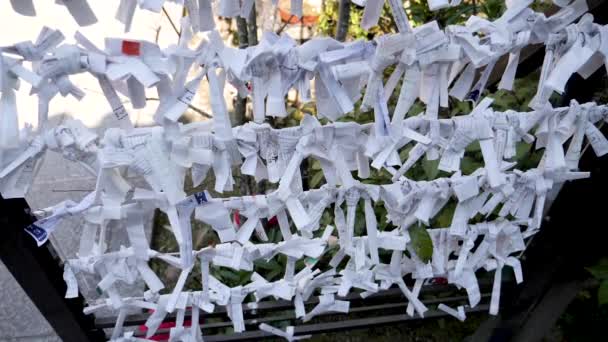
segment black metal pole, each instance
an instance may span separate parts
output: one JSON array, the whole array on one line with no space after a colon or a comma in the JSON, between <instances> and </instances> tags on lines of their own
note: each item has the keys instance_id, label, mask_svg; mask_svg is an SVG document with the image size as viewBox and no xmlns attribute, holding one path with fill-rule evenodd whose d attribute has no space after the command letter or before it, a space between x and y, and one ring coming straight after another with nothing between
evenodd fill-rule
<instances>
[{"instance_id":1,"label":"black metal pole","mask_svg":"<svg viewBox=\"0 0 608 342\"><path fill-rule=\"evenodd\" d=\"M63 280L63 271L58 261L49 250L48 242L39 248L34 241L23 229L35 221L30 212L30 208L24 199L3 199L0 194L0 226L3 232L2 239L0 239L0 259L5 265L60 338L65 342L106 341L102 330L95 329L93 318L85 316L83 312L84 297L65 299L66 286Z\"/></svg>"}]
</instances>

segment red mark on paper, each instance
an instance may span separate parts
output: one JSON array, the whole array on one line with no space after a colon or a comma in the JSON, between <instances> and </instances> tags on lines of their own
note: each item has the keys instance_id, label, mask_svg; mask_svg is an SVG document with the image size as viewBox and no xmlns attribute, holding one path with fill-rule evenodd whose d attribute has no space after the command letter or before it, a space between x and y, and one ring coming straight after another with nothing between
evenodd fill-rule
<instances>
[{"instance_id":1,"label":"red mark on paper","mask_svg":"<svg viewBox=\"0 0 608 342\"><path fill-rule=\"evenodd\" d=\"M153 341L166 341L170 339L170 333L158 333L148 338ZM176 323L168 321L161 323L158 329L161 330L166 329L170 329L176 327ZM140 325L138 328L139 332L145 333L149 329L144 325ZM193 321L185 319L183 326L186 327L190 327ZM148 310L149 313L153 313L155 310ZM199 324L204 320L200 317ZM189 310L192 308L188 307L187 309Z\"/></svg>"},{"instance_id":2,"label":"red mark on paper","mask_svg":"<svg viewBox=\"0 0 608 342\"><path fill-rule=\"evenodd\" d=\"M240 214L238 210L235 210L233 214L233 219L237 229L240 228L241 223L240 220Z\"/></svg>"},{"instance_id":3,"label":"red mark on paper","mask_svg":"<svg viewBox=\"0 0 608 342\"><path fill-rule=\"evenodd\" d=\"M126 55L135 56L139 56L140 54L140 49L141 45L139 42L135 41L131 41L123 40L122 45L122 53Z\"/></svg>"},{"instance_id":4,"label":"red mark on paper","mask_svg":"<svg viewBox=\"0 0 608 342\"><path fill-rule=\"evenodd\" d=\"M278 224L278 220L276 216L271 217L268 221L268 226L271 227L276 226Z\"/></svg>"},{"instance_id":5,"label":"red mark on paper","mask_svg":"<svg viewBox=\"0 0 608 342\"><path fill-rule=\"evenodd\" d=\"M446 285L448 284L448 280L446 278L438 277L436 278L432 278L430 282L431 284L436 285Z\"/></svg>"}]
</instances>

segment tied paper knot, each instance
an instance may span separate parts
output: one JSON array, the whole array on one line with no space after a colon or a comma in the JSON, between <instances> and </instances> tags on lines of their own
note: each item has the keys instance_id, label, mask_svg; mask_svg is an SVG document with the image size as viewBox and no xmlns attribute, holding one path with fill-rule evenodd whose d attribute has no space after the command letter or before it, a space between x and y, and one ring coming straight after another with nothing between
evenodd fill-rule
<instances>
[{"instance_id":1,"label":"tied paper knot","mask_svg":"<svg viewBox=\"0 0 608 342\"><path fill-rule=\"evenodd\" d=\"M495 22L473 16L464 24L441 29L435 21L412 29L399 1L389 2L399 33L379 37L373 42L362 41L342 43L329 38L312 39L299 46L287 35L265 34L258 45L241 50L224 45L218 32L205 33L199 46L191 50L187 43L196 30L209 25L210 1L181 1L187 10L181 24L182 37L177 45L163 50L156 43L108 38L102 51L77 32L77 45L58 45L63 36L44 29L36 43L27 42L3 48L0 66L3 118L0 131L2 195L27 192L38 161L47 147L89 164L98 177L96 189L79 203L67 201L42 212L45 216L26 229L41 245L66 216L80 215L86 218L78 258L68 262L64 272L70 297L77 293L76 272L98 274L103 298L86 309L87 314L107 307L119 312L112 339L119 340L125 316L131 308L154 310L146 324L151 337L169 312L175 312L176 322L169 338L201 340L200 329L184 328L184 314L189 306L196 322L199 309L212 313L216 305L226 306L237 332L244 330L243 304L255 309L257 303L242 303L250 293L258 300L270 296L294 301L296 317L308 320L327 311L348 312L348 302L335 299L358 287L364 297L397 285L409 302L406 313L424 315L427 309L418 298L425 280L440 276L467 292L471 308L482 300L475 272L482 268L495 271L490 312L497 313L503 267L513 268L517 283L523 279L516 255L525 248L525 239L538 231L549 189L565 181L588 177L588 173L576 171L584 137L599 156L608 152L608 144L594 124L606 118L606 107L572 102L569 107L553 108L547 102L553 91L560 92L571 74L589 75L605 64L605 28L586 16L573 24L587 9L585 1L560 2L564 9L549 17L531 10L529 0L512 3ZM97 78L121 129L108 129L100 143L78 125L68 123L53 129L42 119L38 134L18 130L15 94L20 79L32 84L39 101L39 116L45 120L49 101L58 94L84 95L69 79L70 74L89 72ZM530 42L548 46L533 112L494 112L490 107L492 100L482 96L499 57L510 55L500 88L511 88L521 49ZM334 122L353 110L360 99L363 108L375 109L373 124L337 122L322 125L314 116L305 115L299 127L276 130L261 122L268 116L285 116L284 94L296 87L305 102L310 101L313 77L317 113ZM233 184L231 167L240 165L242 173L272 180L279 188L264 195L218 199L202 191L187 197L183 191L186 169L191 167L194 181L199 184L213 167L217 191L229 190ZM288 258L282 278L270 281L253 272L250 283L231 288L212 275L212 266L252 272L256 261L268 261L281 254ZM162 253L151 250L143 232L143 213L158 208L166 213L180 252ZM136 109L146 105L145 92L154 86L161 100L155 117L159 127L134 128L116 90L124 90ZM226 81L235 86L240 95L252 96L255 122L232 129L223 93ZM182 125L177 122L205 77L209 83L213 121ZM525 171L514 170L516 146L521 141L546 149L540 167ZM433 181L412 181L403 175L421 158L439 161L439 169L453 174ZM305 158L317 158L327 184L320 189L304 191L300 167ZM222 243L193 251L191 216L211 226ZM181 270L175 287L167 295L158 293L164 286L147 264L153 258ZM117 12L128 28L136 7L160 12L164 1L123 0ZM465 176L460 170L460 160L473 143L479 143L485 165ZM449 107L449 96L471 100L475 105L472 113L441 120L440 109ZM217 8L223 16L249 16L254 1L222 0ZM370 175L369 161L376 170L385 169L394 176L392 185L364 185L351 174L356 169L361 179ZM451 200L456 206L450 227L430 229L413 225L418 222L428 225ZM260 240L267 239L262 221L276 216L283 240L255 244L254 231ZM121 297L119 285L141 277L149 289L140 297ZM105 241L109 229L126 229L129 246L112 252ZM362 24L369 28L378 21L384 1L367 1ZM195 264L195 257L200 259L202 291L183 291ZM432 254L427 261L415 244L423 228L431 238ZM333 225L318 233L324 210L332 206L338 237L333 236ZM135 188L122 176L125 168L148 183L150 189ZM403 83L392 119L387 102L403 77ZM404 118L418 98L427 107L423 115ZM384 205L390 225L378 230L377 205ZM326 271L319 269L321 257L338 244ZM357 209L363 199L365 233L359 235ZM320 292L319 305L307 312L303 302ZM471 218L498 213L498 219L471 224ZM464 320L464 307L440 309ZM380 248L391 252L390 263L379 262ZM406 162L402 162L398 152L411 146ZM382 73L394 64L394 70L385 84ZM85 1L64 1L70 11ZM246 218L238 231L231 217ZM447 1L436 0L432 8L446 7ZM301 1L293 1L294 12L301 13ZM36 61L31 72L21 60ZM296 273L296 263L303 258L305 267ZM405 275L415 280L412 288L404 282ZM88 162L95 155L99 163Z\"/></svg>"},{"instance_id":2,"label":"tied paper knot","mask_svg":"<svg viewBox=\"0 0 608 342\"><path fill-rule=\"evenodd\" d=\"M291 326L286 327L285 331L279 329L264 323L259 325L259 330L265 331L269 333L283 338L290 342L309 338L313 335L294 336L295 332L295 327Z\"/></svg>"},{"instance_id":3,"label":"tied paper knot","mask_svg":"<svg viewBox=\"0 0 608 342\"><path fill-rule=\"evenodd\" d=\"M63 125L59 126L45 137L46 144L51 150L62 153L65 158L74 162L78 162L86 168L92 175L97 175L97 142L98 136L83 125L80 121L71 119L66 121Z\"/></svg>"},{"instance_id":4,"label":"tied paper knot","mask_svg":"<svg viewBox=\"0 0 608 342\"><path fill-rule=\"evenodd\" d=\"M256 151L255 154L250 155L249 160L253 160L255 155L256 169L256 176L259 168L265 169L264 173L268 180L273 183L277 183L283 174L287 163L283 156L279 159L279 151L280 147L279 144L278 133L267 125L258 125L254 123L248 123L244 126L248 128L250 127L256 133L255 147ZM247 159L244 164L249 164ZM250 171L245 174L251 174L251 171ZM250 165L249 170L253 169ZM252 147L249 151L253 151ZM258 154L261 160L258 159Z\"/></svg>"}]
</instances>

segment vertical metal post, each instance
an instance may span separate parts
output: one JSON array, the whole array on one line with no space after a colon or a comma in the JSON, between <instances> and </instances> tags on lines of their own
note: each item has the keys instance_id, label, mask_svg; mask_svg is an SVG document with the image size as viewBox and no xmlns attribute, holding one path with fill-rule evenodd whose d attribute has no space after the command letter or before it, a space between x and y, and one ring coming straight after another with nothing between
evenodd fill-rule
<instances>
[{"instance_id":1,"label":"vertical metal post","mask_svg":"<svg viewBox=\"0 0 608 342\"><path fill-rule=\"evenodd\" d=\"M2 239L0 239L0 258L29 297L62 340L67 342L100 341L105 341L105 336L101 330L95 330L93 318L85 316L82 311L84 300L82 296L72 299L65 299L66 286L63 280L63 271L58 262L49 249L49 242L39 248L32 238L24 231L25 227L34 222L34 218L30 213L30 209L25 199L3 199L0 195L0 226L3 232Z\"/></svg>"}]
</instances>

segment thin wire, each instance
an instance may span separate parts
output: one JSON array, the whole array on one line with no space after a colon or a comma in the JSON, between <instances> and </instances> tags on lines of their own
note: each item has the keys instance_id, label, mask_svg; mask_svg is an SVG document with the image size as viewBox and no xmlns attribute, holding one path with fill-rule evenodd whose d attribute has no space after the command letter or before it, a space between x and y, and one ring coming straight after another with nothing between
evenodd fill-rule
<instances>
[{"instance_id":1,"label":"thin wire","mask_svg":"<svg viewBox=\"0 0 608 342\"><path fill-rule=\"evenodd\" d=\"M280 35L282 32L290 22L293 17L295 17L295 16L293 13L289 18L279 29L276 33L278 35Z\"/></svg>"},{"instance_id":2,"label":"thin wire","mask_svg":"<svg viewBox=\"0 0 608 342\"><path fill-rule=\"evenodd\" d=\"M176 34L181 38L181 32L177 27L164 7L163 5L162 10L164 14L167 18Z\"/></svg>"},{"instance_id":3,"label":"thin wire","mask_svg":"<svg viewBox=\"0 0 608 342\"><path fill-rule=\"evenodd\" d=\"M197 107L190 104L188 104L189 109L191 109L201 115L207 118L212 119L213 117L214 116L210 114ZM146 100L155 101L160 101L160 99L158 98L150 97L146 97Z\"/></svg>"},{"instance_id":4,"label":"thin wire","mask_svg":"<svg viewBox=\"0 0 608 342\"><path fill-rule=\"evenodd\" d=\"M582 154L583 156L586 150L587 150L590 145L590 142L587 142L586 146L583 149L581 153L581 158L582 156ZM606 121L602 121L598 126L598 130L602 130L601 129L603 126L605 122Z\"/></svg>"}]
</instances>

